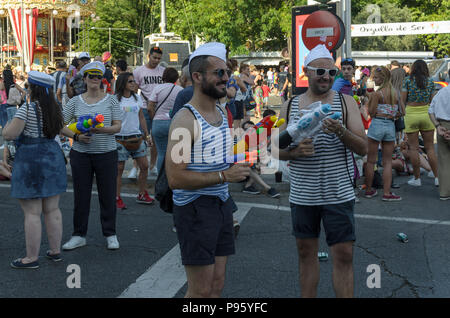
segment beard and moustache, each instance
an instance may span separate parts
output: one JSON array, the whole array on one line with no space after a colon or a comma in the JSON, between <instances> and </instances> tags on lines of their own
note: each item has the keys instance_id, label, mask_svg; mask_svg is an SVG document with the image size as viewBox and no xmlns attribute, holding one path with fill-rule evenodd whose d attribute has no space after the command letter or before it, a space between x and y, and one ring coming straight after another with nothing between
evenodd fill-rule
<instances>
[{"instance_id":1,"label":"beard and moustache","mask_svg":"<svg viewBox=\"0 0 450 318\"><path fill-rule=\"evenodd\" d=\"M213 84L206 81L206 79L203 79L201 87L202 91L205 95L209 96L215 99L219 99L225 97L227 93L226 89L226 85L227 83L226 81L222 81L218 83ZM216 86L224 84L225 88L223 89L218 89Z\"/></svg>"},{"instance_id":2,"label":"beard and moustache","mask_svg":"<svg viewBox=\"0 0 450 318\"><path fill-rule=\"evenodd\" d=\"M329 91L332 87L334 80L335 79L330 78L328 79L320 78L309 85L314 94L319 95L321 95ZM329 84L325 86L321 86L321 84Z\"/></svg>"}]
</instances>

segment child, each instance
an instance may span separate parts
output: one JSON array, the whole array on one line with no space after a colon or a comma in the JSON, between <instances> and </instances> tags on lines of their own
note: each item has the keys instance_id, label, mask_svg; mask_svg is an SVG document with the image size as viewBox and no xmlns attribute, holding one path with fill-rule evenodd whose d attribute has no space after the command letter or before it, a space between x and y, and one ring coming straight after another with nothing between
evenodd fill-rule
<instances>
[{"instance_id":1,"label":"child","mask_svg":"<svg viewBox=\"0 0 450 318\"><path fill-rule=\"evenodd\" d=\"M263 81L262 89L263 93L263 107L267 107L268 105L268 100L270 92L270 89L268 85L267 86L267 81Z\"/></svg>"}]
</instances>

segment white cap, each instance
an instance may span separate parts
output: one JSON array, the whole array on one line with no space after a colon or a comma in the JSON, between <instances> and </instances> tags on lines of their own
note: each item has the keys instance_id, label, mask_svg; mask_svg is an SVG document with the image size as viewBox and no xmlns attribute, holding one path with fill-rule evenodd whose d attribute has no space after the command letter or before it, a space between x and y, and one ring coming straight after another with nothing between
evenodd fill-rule
<instances>
[{"instance_id":1,"label":"white cap","mask_svg":"<svg viewBox=\"0 0 450 318\"><path fill-rule=\"evenodd\" d=\"M192 60L193 59L198 56L213 56L219 58L225 62L226 64L226 48L224 44L223 43L215 42L210 42L204 44L200 46L190 55L189 60L189 65Z\"/></svg>"},{"instance_id":2,"label":"white cap","mask_svg":"<svg viewBox=\"0 0 450 318\"><path fill-rule=\"evenodd\" d=\"M312 61L319 59L324 58L330 59L334 61L334 60L331 54L324 44L320 44L318 45L312 49L306 57L304 63L305 66L309 65Z\"/></svg>"},{"instance_id":3,"label":"white cap","mask_svg":"<svg viewBox=\"0 0 450 318\"><path fill-rule=\"evenodd\" d=\"M52 76L41 72L35 71L32 71L28 72L28 82L35 85L41 86L47 88L53 88L55 82L55 78Z\"/></svg>"},{"instance_id":4,"label":"white cap","mask_svg":"<svg viewBox=\"0 0 450 318\"><path fill-rule=\"evenodd\" d=\"M83 66L80 71L81 76L84 76L84 73L92 74L97 75L103 75L105 72L105 67L103 63L99 61L94 61Z\"/></svg>"},{"instance_id":5,"label":"white cap","mask_svg":"<svg viewBox=\"0 0 450 318\"><path fill-rule=\"evenodd\" d=\"M81 59L85 58L90 59L91 59L91 58L88 52L84 52L80 53L80 54L78 58Z\"/></svg>"}]
</instances>

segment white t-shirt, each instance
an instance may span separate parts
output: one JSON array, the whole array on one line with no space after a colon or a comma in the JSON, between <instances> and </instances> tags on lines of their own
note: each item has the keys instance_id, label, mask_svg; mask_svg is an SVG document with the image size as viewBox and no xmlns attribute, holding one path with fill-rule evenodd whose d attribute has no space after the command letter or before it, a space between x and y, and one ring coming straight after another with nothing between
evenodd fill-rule
<instances>
[{"instance_id":1,"label":"white t-shirt","mask_svg":"<svg viewBox=\"0 0 450 318\"><path fill-rule=\"evenodd\" d=\"M177 96L179 92L184 89L180 86L170 83L166 83L155 86L150 97L149 96L149 101L155 102L155 111L157 107L158 109L155 115L154 120L170 120L169 114L173 107ZM160 103L164 102L164 104Z\"/></svg>"},{"instance_id":2,"label":"white t-shirt","mask_svg":"<svg viewBox=\"0 0 450 318\"><path fill-rule=\"evenodd\" d=\"M144 65L137 68L133 71L133 76L141 91L145 96L145 97L149 98L155 86L159 84L163 84L162 78L165 68L159 65L153 69L148 68L146 65Z\"/></svg>"},{"instance_id":3,"label":"white t-shirt","mask_svg":"<svg viewBox=\"0 0 450 318\"><path fill-rule=\"evenodd\" d=\"M132 95L128 98L122 96L119 106L123 113L121 131L115 135L122 136L129 136L134 135L141 134L140 127L139 117L139 113L140 109L145 109L145 107L142 99L140 95L136 95L136 100Z\"/></svg>"},{"instance_id":4,"label":"white t-shirt","mask_svg":"<svg viewBox=\"0 0 450 318\"><path fill-rule=\"evenodd\" d=\"M274 73L272 71L268 71L267 74L268 81L269 80L273 80Z\"/></svg>"}]
</instances>

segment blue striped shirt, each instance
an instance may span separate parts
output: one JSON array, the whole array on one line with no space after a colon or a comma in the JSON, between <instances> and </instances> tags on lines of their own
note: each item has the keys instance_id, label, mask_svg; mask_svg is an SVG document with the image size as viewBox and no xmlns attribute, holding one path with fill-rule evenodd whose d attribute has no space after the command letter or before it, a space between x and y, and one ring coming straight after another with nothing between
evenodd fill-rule
<instances>
[{"instance_id":1,"label":"blue striped shirt","mask_svg":"<svg viewBox=\"0 0 450 318\"><path fill-rule=\"evenodd\" d=\"M189 104L184 105L191 109L195 116L199 125L200 132L199 134L200 138L195 142L191 150L191 161L187 166L187 170L199 172L213 172L226 170L230 167L230 163L226 163L226 157L230 152L232 145L227 118L220 107L219 108L222 118L222 123L219 127L215 127L209 124L195 108ZM173 200L175 205L179 206L183 206L195 200L202 195L218 196L224 202L228 199L229 195L228 182L194 190L173 189Z\"/></svg>"}]
</instances>

